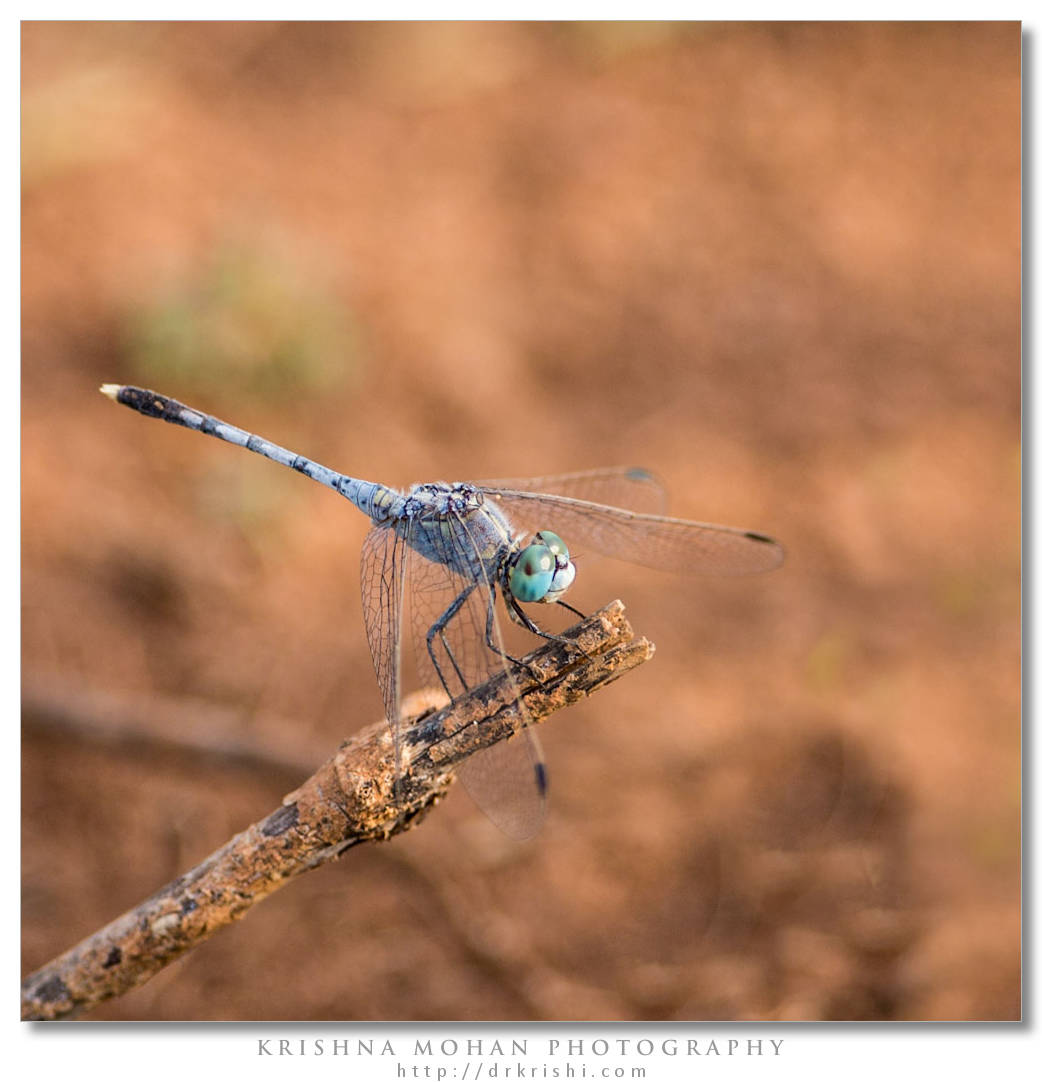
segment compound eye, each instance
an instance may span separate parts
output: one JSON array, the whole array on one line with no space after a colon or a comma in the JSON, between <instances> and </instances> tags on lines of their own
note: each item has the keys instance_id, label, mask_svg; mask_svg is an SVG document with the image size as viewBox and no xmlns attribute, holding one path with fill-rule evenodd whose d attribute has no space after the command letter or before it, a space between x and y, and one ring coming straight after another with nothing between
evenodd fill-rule
<instances>
[{"instance_id":1,"label":"compound eye","mask_svg":"<svg viewBox=\"0 0 1042 1082\"><path fill-rule=\"evenodd\" d=\"M567 591L575 579L576 569L574 564L570 561L557 567L550 586L543 600L547 602L554 602Z\"/></svg>"},{"instance_id":2,"label":"compound eye","mask_svg":"<svg viewBox=\"0 0 1042 1082\"><path fill-rule=\"evenodd\" d=\"M564 542L557 534L547 530L542 530L533 535L533 542L545 545L555 556L559 558L559 562L567 562L569 559L569 552Z\"/></svg>"},{"instance_id":3,"label":"compound eye","mask_svg":"<svg viewBox=\"0 0 1042 1082\"><path fill-rule=\"evenodd\" d=\"M547 545L535 543L528 546L522 550L513 566L509 569L508 578L510 589L516 599L521 602L535 602L544 598L551 586L556 569L556 557Z\"/></svg>"}]
</instances>

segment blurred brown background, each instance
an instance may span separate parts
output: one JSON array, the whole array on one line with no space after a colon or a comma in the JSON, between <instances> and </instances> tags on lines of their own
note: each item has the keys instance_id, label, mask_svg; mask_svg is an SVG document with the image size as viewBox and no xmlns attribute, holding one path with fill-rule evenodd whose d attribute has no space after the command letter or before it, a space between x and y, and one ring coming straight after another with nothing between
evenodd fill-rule
<instances>
[{"instance_id":1,"label":"blurred brown background","mask_svg":"<svg viewBox=\"0 0 1042 1082\"><path fill-rule=\"evenodd\" d=\"M584 570L571 599L587 612L617 596L659 651L652 663L544 727L553 803L544 834L523 847L498 834L460 791L407 838L358 851L287 888L144 987L92 1015L109 1019L1009 1019L1019 1016L1019 25L435 24L27 24L23 33L23 962L27 973L131 906L267 812L348 733L382 715L361 622L357 577L365 519L327 491L243 451L116 409L95 391L103 380L149 385L352 474L393 484L640 463L667 481L675 514L769 531L787 544L787 567L762 578L684 581L606 561Z\"/></svg>"}]
</instances>

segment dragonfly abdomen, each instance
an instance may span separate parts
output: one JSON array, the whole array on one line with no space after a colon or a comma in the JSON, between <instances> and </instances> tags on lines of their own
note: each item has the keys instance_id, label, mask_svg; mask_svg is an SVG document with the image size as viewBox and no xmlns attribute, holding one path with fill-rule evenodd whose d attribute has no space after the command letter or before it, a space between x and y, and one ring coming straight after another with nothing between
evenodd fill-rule
<instances>
[{"instance_id":1,"label":"dragonfly abdomen","mask_svg":"<svg viewBox=\"0 0 1042 1082\"><path fill-rule=\"evenodd\" d=\"M128 385L105 384L101 389L108 397L144 415L182 426L242 447L302 474L341 494L375 522L384 522L400 513L403 499L399 493L381 484L361 480L344 475L250 432L187 406L177 400L153 391Z\"/></svg>"}]
</instances>

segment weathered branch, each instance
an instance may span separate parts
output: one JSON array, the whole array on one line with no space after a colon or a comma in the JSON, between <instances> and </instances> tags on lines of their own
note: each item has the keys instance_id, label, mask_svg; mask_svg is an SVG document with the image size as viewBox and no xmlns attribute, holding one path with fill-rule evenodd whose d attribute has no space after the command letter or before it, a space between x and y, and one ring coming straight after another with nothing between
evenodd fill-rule
<instances>
[{"instance_id":1,"label":"weathered branch","mask_svg":"<svg viewBox=\"0 0 1042 1082\"><path fill-rule=\"evenodd\" d=\"M139 985L225 925L246 915L250 907L301 873L333 859L360 842L387 839L419 822L449 788L455 766L467 757L515 733L523 725L516 699L523 699L530 721L537 722L608 684L650 657L654 647L644 639L636 640L617 600L563 634L575 645L551 642L526 657L511 680L500 674L442 709L411 717L406 730L402 783L396 787L393 744L386 723L370 726L343 744L332 758L282 802L277 810L236 836L192 870L22 981L22 1019L58 1019L78 1014Z\"/></svg>"}]
</instances>

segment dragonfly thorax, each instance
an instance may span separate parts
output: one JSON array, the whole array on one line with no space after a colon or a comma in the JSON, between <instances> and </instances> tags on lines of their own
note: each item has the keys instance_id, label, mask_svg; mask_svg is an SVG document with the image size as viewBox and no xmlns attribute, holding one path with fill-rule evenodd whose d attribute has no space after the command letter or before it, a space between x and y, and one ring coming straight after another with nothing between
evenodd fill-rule
<instances>
[{"instance_id":1,"label":"dragonfly thorax","mask_svg":"<svg viewBox=\"0 0 1042 1082\"><path fill-rule=\"evenodd\" d=\"M472 484L436 482L414 485L403 498L399 515L388 523L410 548L432 563L446 566L466 582L497 581L508 555L512 539L509 524L499 508L486 499L482 491Z\"/></svg>"},{"instance_id":2,"label":"dragonfly thorax","mask_svg":"<svg viewBox=\"0 0 1042 1082\"><path fill-rule=\"evenodd\" d=\"M574 580L576 569L570 558L568 550L561 538L552 532L544 530L536 533L529 544L523 547L519 545L508 562L506 575L508 586L515 599L521 602L555 602L566 592Z\"/></svg>"},{"instance_id":3,"label":"dragonfly thorax","mask_svg":"<svg viewBox=\"0 0 1042 1082\"><path fill-rule=\"evenodd\" d=\"M434 482L417 484L411 487L406 496L404 512L407 517L437 518L448 516L464 517L470 514L482 506L485 501L484 494L473 485L465 483Z\"/></svg>"}]
</instances>

